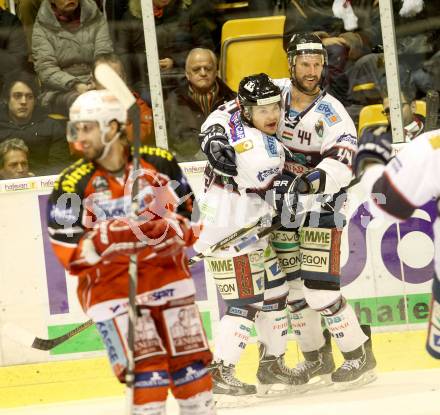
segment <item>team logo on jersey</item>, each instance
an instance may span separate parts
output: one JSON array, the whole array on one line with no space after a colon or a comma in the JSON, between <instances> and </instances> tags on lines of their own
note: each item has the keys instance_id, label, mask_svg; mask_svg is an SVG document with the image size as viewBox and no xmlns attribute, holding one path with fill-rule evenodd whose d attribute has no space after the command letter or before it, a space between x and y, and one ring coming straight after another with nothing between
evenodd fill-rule
<instances>
[{"instance_id":1,"label":"team logo on jersey","mask_svg":"<svg viewBox=\"0 0 440 415\"><path fill-rule=\"evenodd\" d=\"M322 120L323 119L319 119L315 124L314 129L315 127L315 132L316 132L318 136L322 138L323 137L324 129L324 124Z\"/></svg>"},{"instance_id":2,"label":"team logo on jersey","mask_svg":"<svg viewBox=\"0 0 440 415\"><path fill-rule=\"evenodd\" d=\"M235 146L234 145L234 150L238 153L242 153L250 150L253 148L253 144L251 140L246 140L242 142L241 142Z\"/></svg>"},{"instance_id":3,"label":"team logo on jersey","mask_svg":"<svg viewBox=\"0 0 440 415\"><path fill-rule=\"evenodd\" d=\"M266 178L270 176L279 174L280 170L279 168L271 168L261 171L259 171L257 175L257 179L261 182L263 182Z\"/></svg>"},{"instance_id":4,"label":"team logo on jersey","mask_svg":"<svg viewBox=\"0 0 440 415\"><path fill-rule=\"evenodd\" d=\"M276 143L276 139L274 137L265 135L264 134L263 138L266 150L270 158L271 157L277 157L279 156Z\"/></svg>"},{"instance_id":5,"label":"team logo on jersey","mask_svg":"<svg viewBox=\"0 0 440 415\"><path fill-rule=\"evenodd\" d=\"M341 118L337 112L336 112L331 103L324 101L323 101L316 107L315 112L322 114L325 116L325 120L328 125L331 126L341 121Z\"/></svg>"},{"instance_id":6,"label":"team logo on jersey","mask_svg":"<svg viewBox=\"0 0 440 415\"><path fill-rule=\"evenodd\" d=\"M337 138L337 143L347 143L353 146L357 146L357 138L354 136L350 134L344 134Z\"/></svg>"},{"instance_id":7,"label":"team logo on jersey","mask_svg":"<svg viewBox=\"0 0 440 415\"><path fill-rule=\"evenodd\" d=\"M50 218L60 225L70 225L76 222L78 218L79 211L75 212L73 208L69 208L63 209L56 205L51 205L49 212L50 212Z\"/></svg>"},{"instance_id":8,"label":"team logo on jersey","mask_svg":"<svg viewBox=\"0 0 440 415\"><path fill-rule=\"evenodd\" d=\"M233 114L231 118L230 117L229 125L231 129L231 138L233 142L235 142L241 139L245 138L244 126L243 125L240 118L240 114L239 111L238 111Z\"/></svg>"},{"instance_id":9,"label":"team logo on jersey","mask_svg":"<svg viewBox=\"0 0 440 415\"><path fill-rule=\"evenodd\" d=\"M96 192L103 192L109 189L109 185L107 179L101 176L98 176L93 179L92 184L95 189Z\"/></svg>"}]
</instances>

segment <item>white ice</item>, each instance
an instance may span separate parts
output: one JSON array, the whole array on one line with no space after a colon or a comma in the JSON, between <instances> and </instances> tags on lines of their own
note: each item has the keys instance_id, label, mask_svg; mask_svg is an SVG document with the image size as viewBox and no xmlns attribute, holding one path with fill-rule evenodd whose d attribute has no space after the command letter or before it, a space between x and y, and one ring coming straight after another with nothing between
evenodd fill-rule
<instances>
[{"instance_id":1,"label":"white ice","mask_svg":"<svg viewBox=\"0 0 440 415\"><path fill-rule=\"evenodd\" d=\"M227 409L218 410L218 415L440 415L440 369L404 372L392 372L379 374L378 381L355 390L337 392L330 388L294 397L288 397L276 400L263 400L256 405L243 408ZM76 415L80 414L91 415L125 415L125 404L123 396L113 398L71 402L64 402L57 404L32 406L10 409L0 409L0 415ZM178 415L177 402L170 400L168 406L168 415Z\"/></svg>"}]
</instances>

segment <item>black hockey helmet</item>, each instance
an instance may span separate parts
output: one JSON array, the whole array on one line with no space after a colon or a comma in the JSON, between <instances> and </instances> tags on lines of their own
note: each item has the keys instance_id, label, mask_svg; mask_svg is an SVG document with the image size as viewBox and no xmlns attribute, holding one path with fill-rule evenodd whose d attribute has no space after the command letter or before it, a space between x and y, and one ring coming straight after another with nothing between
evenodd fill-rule
<instances>
[{"instance_id":1,"label":"black hockey helmet","mask_svg":"<svg viewBox=\"0 0 440 415\"><path fill-rule=\"evenodd\" d=\"M328 57L327 52L319 36L313 33L297 33L292 36L287 47L287 53L289 64L289 68L292 81L296 84L294 72L294 68L296 63L296 56L303 55L318 54L322 56L323 71L320 84L322 86L325 79L328 63Z\"/></svg>"},{"instance_id":2,"label":"black hockey helmet","mask_svg":"<svg viewBox=\"0 0 440 415\"><path fill-rule=\"evenodd\" d=\"M309 54L318 54L322 55L324 59L322 64L327 65L327 53L325 48L320 38L316 34L312 33L297 33L292 36L288 44L287 50L287 54L289 59L289 64L294 66L296 56L300 55Z\"/></svg>"},{"instance_id":3,"label":"black hockey helmet","mask_svg":"<svg viewBox=\"0 0 440 415\"><path fill-rule=\"evenodd\" d=\"M259 74L251 75L243 78L240 82L238 90L238 100L241 107L250 106L268 105L269 104L279 102L281 99L281 92L279 87L275 85L269 76L263 72Z\"/></svg>"}]
</instances>

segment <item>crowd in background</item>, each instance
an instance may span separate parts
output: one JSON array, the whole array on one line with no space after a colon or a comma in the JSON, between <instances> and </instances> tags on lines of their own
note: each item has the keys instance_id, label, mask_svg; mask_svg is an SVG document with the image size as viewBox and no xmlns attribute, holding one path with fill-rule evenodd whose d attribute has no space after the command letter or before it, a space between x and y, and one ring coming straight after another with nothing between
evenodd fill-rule
<instances>
[{"instance_id":1,"label":"crowd in background","mask_svg":"<svg viewBox=\"0 0 440 415\"><path fill-rule=\"evenodd\" d=\"M140 0L16 0L16 15L0 8L0 52L3 62L0 69L2 100L0 107L0 179L57 173L79 155L65 140L65 127L69 106L82 93L99 87L93 77L93 68L99 60L114 65L136 96L142 115L142 143L154 145L154 133ZM286 16L284 39L286 44L294 32L315 32L320 36L328 51L329 62L326 79L326 89L344 104L356 122L361 106L382 102L386 108L387 93L378 0L352 0L349 14L345 8L338 12L334 9L335 0L250 0L238 8L228 8L229 1L191 0L153 0L159 58L166 114L169 146L180 162L204 159L198 141L200 127L210 112L222 103L233 98L235 94L217 75L222 24L229 19L268 16L282 14ZM403 0L393 0L403 105L408 104L404 124L414 123L414 101L424 99L429 89L440 90L440 10L436 0L425 0L423 10L407 10ZM370 89L354 88L359 84L375 85ZM423 121L418 118L418 132Z\"/></svg>"}]
</instances>

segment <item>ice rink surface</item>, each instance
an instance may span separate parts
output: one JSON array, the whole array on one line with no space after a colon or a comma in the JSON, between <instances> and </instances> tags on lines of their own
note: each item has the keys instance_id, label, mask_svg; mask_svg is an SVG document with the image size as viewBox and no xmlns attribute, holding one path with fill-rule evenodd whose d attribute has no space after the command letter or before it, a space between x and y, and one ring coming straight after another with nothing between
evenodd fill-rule
<instances>
[{"instance_id":1,"label":"ice rink surface","mask_svg":"<svg viewBox=\"0 0 440 415\"><path fill-rule=\"evenodd\" d=\"M380 373L375 382L355 390L345 391L335 391L331 388L323 389L297 396L268 400L264 399L258 400L256 405L240 408L218 410L218 415L390 415L440 415L440 369L416 371ZM71 402L0 410L0 415L121 415L125 415L125 405L124 396L104 399ZM168 415L178 415L178 410L176 402L170 398L168 408Z\"/></svg>"}]
</instances>

